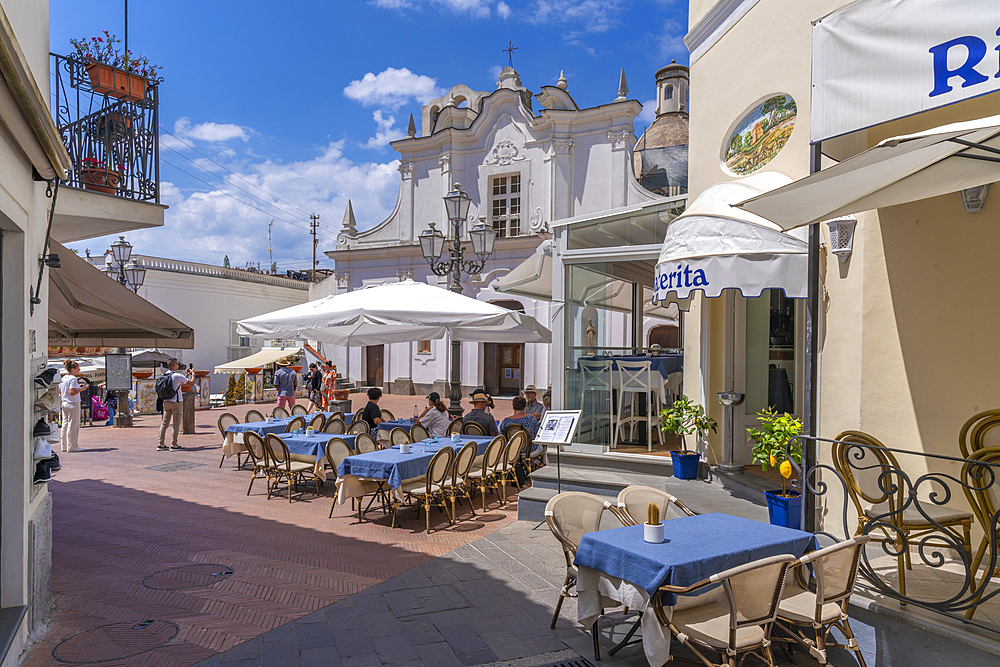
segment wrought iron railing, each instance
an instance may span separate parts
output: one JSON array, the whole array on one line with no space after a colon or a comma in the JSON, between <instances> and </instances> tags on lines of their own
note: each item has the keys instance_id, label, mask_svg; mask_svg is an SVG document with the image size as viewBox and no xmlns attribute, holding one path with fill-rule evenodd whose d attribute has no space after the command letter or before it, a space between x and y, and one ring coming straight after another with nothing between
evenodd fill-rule
<instances>
[{"instance_id":1,"label":"wrought iron railing","mask_svg":"<svg viewBox=\"0 0 1000 667\"><path fill-rule=\"evenodd\" d=\"M799 439L829 448L830 462L820 462L808 469L803 490L801 468L792 461L798 479L792 484L803 491L803 519L811 505L809 499L835 498L834 489L843 493L842 513L828 506L827 519L815 533L833 541L843 539L832 532L839 518L842 535L871 534L873 539L863 553L859 568L858 586L868 592L931 611L998 634L1000 627L992 619L1000 616L1000 589L992 579L997 570L997 535L1000 528L1000 447L982 449L963 458L886 447L861 433L849 432L842 441L799 435ZM896 454L906 457L906 461L929 471L921 474L905 471L897 461ZM934 470L951 467L951 472Z\"/></svg>"},{"instance_id":2,"label":"wrought iron railing","mask_svg":"<svg viewBox=\"0 0 1000 667\"><path fill-rule=\"evenodd\" d=\"M53 59L52 108L56 124L72 160L73 168L64 184L133 200L159 202L158 80L126 80L123 93L102 85L98 78L96 88L85 63L73 57L50 54ZM113 83L127 76L124 72L107 70Z\"/></svg>"}]
</instances>

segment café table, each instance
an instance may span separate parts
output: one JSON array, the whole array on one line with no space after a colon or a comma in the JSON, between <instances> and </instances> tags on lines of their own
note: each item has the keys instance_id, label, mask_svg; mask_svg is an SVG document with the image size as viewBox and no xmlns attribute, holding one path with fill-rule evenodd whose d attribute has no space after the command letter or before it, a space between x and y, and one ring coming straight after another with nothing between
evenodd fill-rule
<instances>
[{"instance_id":1,"label":"caf\u00e9 table","mask_svg":"<svg viewBox=\"0 0 1000 667\"><path fill-rule=\"evenodd\" d=\"M587 533L583 535L574 560L577 567L578 621L585 627L592 627L604 609L623 605L641 612L642 644L649 664L654 667L665 664L670 656L670 632L657 620L651 600L662 585L689 586L732 567L770 556L789 554L797 557L815 548L814 536L810 533L724 514L710 513L664 521L665 542L653 545L644 541L642 524ZM666 613L719 600L723 592L720 586L700 595L680 596L662 593L661 602Z\"/></svg>"},{"instance_id":2,"label":"caf\u00e9 table","mask_svg":"<svg viewBox=\"0 0 1000 667\"><path fill-rule=\"evenodd\" d=\"M304 432L297 434L289 433L280 435L288 448L290 457L293 460L314 464L314 475L322 481L326 481L326 475L325 466L328 462L326 455L326 445L332 438L339 438L345 441L353 451L356 435L338 434L331 434L320 432L309 434Z\"/></svg>"},{"instance_id":3,"label":"caf\u00e9 table","mask_svg":"<svg viewBox=\"0 0 1000 667\"><path fill-rule=\"evenodd\" d=\"M269 433L278 434L284 434L288 423L295 417L291 416L286 418L272 419L272 421L260 421L232 424L226 429L223 447L224 456L228 458L246 450L243 440L243 434L247 432L252 431L263 437ZM318 413L311 413L302 417L306 417L306 423ZM324 412L325 417L329 418L332 412Z\"/></svg>"},{"instance_id":4,"label":"caf\u00e9 table","mask_svg":"<svg viewBox=\"0 0 1000 667\"><path fill-rule=\"evenodd\" d=\"M382 442L389 442L391 430L395 428L402 428L409 433L410 429L416 422L412 419L402 419L400 420L383 422L377 425L377 439Z\"/></svg>"}]
</instances>

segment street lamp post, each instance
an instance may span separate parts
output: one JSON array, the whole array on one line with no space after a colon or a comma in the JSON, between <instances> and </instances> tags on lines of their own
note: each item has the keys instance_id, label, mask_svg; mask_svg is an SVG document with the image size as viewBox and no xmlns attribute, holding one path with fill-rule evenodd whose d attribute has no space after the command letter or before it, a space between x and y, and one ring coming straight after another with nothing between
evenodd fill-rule
<instances>
[{"instance_id":1,"label":"street lamp post","mask_svg":"<svg viewBox=\"0 0 1000 667\"><path fill-rule=\"evenodd\" d=\"M146 270L137 260L131 258L133 246L125 240L125 236L120 236L118 241L111 245L111 256L104 271L110 277L137 294L144 281ZM132 427L132 418L128 408L128 391L117 391L117 409L115 417L117 427ZM125 348L118 348L118 353L126 353Z\"/></svg>"},{"instance_id":2,"label":"street lamp post","mask_svg":"<svg viewBox=\"0 0 1000 667\"><path fill-rule=\"evenodd\" d=\"M452 228L450 237L446 238L431 221L428 228L418 236L422 254L434 274L442 277L452 274L451 291L461 294L463 290L461 283L462 270L471 275L480 273L493 252L496 234L492 227L486 226L484 217L468 231L475 259L465 260L461 229L468 215L471 199L461 188L459 183L455 183L451 192L443 197L448 218ZM452 350L450 404L448 411L454 418L464 413L461 406L460 365L461 342L453 338L451 342ZM446 261L441 259L446 243L450 243L449 257Z\"/></svg>"}]
</instances>

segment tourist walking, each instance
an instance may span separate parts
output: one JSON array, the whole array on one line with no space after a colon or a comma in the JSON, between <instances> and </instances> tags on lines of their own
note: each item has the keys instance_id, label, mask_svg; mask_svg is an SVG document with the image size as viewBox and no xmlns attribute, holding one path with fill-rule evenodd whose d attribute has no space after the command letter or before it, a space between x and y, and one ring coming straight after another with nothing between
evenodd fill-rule
<instances>
[{"instance_id":1,"label":"tourist walking","mask_svg":"<svg viewBox=\"0 0 1000 667\"><path fill-rule=\"evenodd\" d=\"M274 375L274 385L277 390L277 407L283 407L290 411L295 404L295 393L298 383L298 376L296 372L290 368L292 362L289 358L276 361L278 368Z\"/></svg>"},{"instance_id":2,"label":"tourist walking","mask_svg":"<svg viewBox=\"0 0 1000 667\"><path fill-rule=\"evenodd\" d=\"M307 413L311 413L319 410L323 404L323 398L321 389L323 382L323 375L315 362L309 364L309 371L305 378L306 385L309 397L309 403L307 407Z\"/></svg>"},{"instance_id":3,"label":"tourist walking","mask_svg":"<svg viewBox=\"0 0 1000 667\"><path fill-rule=\"evenodd\" d=\"M87 389L87 380L81 376L79 363L72 359L64 361L65 373L60 383L62 427L60 440L61 440L61 452L76 452L81 450L78 444L78 438L81 416L81 401L80 394Z\"/></svg>"},{"instance_id":4,"label":"tourist walking","mask_svg":"<svg viewBox=\"0 0 1000 667\"><path fill-rule=\"evenodd\" d=\"M182 406L183 392L188 391L194 386L192 371L190 367L185 374L178 373L179 363L177 359L170 359L167 363L167 372L157 380L158 401L162 404L162 419L158 436L157 451L178 450L185 449L178 444L178 435L180 423L182 416ZM166 430L168 426L172 426L172 434L170 448L165 443ZM167 387L161 395L160 386Z\"/></svg>"},{"instance_id":5,"label":"tourist walking","mask_svg":"<svg viewBox=\"0 0 1000 667\"><path fill-rule=\"evenodd\" d=\"M446 436L447 430L450 420L445 404L441 400L440 395L436 392L431 392L427 397L428 405L418 417L416 421L425 427L431 436L442 437Z\"/></svg>"},{"instance_id":6,"label":"tourist walking","mask_svg":"<svg viewBox=\"0 0 1000 667\"><path fill-rule=\"evenodd\" d=\"M330 411L332 403L335 399L334 393L336 389L337 378L336 377L336 371L331 361L328 360L324 362L322 391L324 411Z\"/></svg>"}]
</instances>

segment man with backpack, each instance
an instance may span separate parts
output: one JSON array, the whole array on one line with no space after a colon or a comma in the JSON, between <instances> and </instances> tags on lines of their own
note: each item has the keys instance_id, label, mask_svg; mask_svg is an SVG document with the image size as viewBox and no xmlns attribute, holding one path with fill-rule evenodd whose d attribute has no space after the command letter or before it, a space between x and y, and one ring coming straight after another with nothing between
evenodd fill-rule
<instances>
[{"instance_id":1,"label":"man with backpack","mask_svg":"<svg viewBox=\"0 0 1000 667\"><path fill-rule=\"evenodd\" d=\"M178 372L179 366L177 359L170 359L167 363L168 371L158 378L155 385L158 406L162 411L162 419L159 431L158 451L179 450L185 449L178 444L178 433L182 415L182 405L183 391L188 391L194 386L194 379L190 367L184 375ZM169 449L165 443L165 436L168 425L172 425L172 441Z\"/></svg>"}]
</instances>

